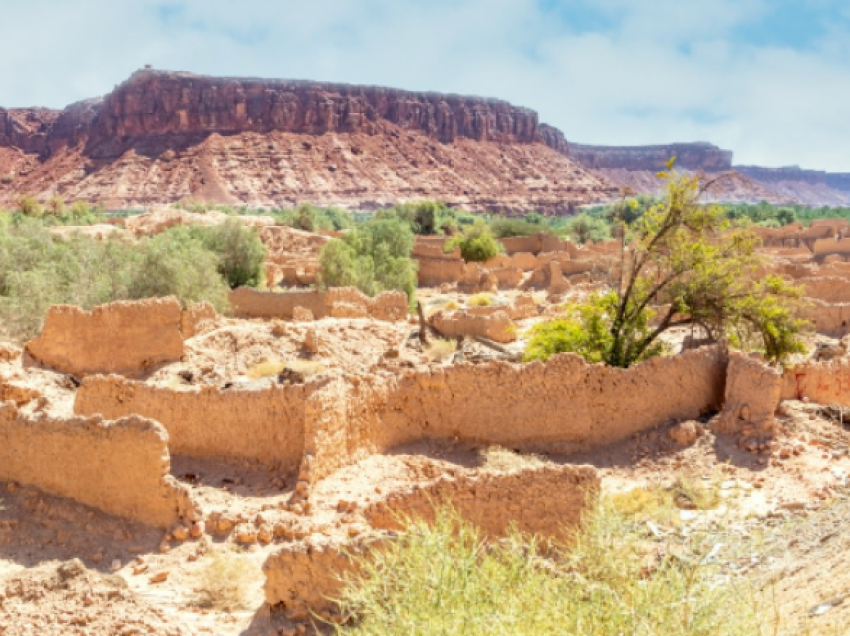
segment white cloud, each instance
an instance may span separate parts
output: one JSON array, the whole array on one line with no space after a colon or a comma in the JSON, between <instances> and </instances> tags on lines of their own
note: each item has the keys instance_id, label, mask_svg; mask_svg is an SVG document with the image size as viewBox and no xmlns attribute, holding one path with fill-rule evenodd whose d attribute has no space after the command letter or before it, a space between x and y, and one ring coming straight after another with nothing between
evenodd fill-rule
<instances>
[{"instance_id":1,"label":"white cloud","mask_svg":"<svg viewBox=\"0 0 850 636\"><path fill-rule=\"evenodd\" d=\"M301 78L488 95L537 109L542 119L561 128L570 140L592 143L627 144L704 140L735 150L737 162L770 165L800 164L807 167L850 171L850 122L844 112L850 100L850 41L841 22L836 20L820 41L804 50L757 46L739 37L741 31L767 17L773 5L765 0L659 0L649 3L621 0L561 0L541 9L544 0L310 0L76 0L72 3L56 0L0 1L0 53L5 71L0 75L0 104L7 106L41 104L55 107L104 93L143 65L208 74ZM592 6L607 28L581 32L568 17L572 11L587 11Z\"/></svg>"}]
</instances>

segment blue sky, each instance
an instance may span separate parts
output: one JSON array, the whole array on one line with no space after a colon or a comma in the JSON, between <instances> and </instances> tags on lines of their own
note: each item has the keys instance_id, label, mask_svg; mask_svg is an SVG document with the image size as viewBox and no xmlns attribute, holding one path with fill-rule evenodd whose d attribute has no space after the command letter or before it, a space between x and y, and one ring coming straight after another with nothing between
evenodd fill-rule
<instances>
[{"instance_id":1,"label":"blue sky","mask_svg":"<svg viewBox=\"0 0 850 636\"><path fill-rule=\"evenodd\" d=\"M45 105L55 107L106 93L143 65L207 74L326 80L493 96L536 109L544 121L560 127L571 141L620 145L705 140L735 151L737 162L776 166L796 164L811 168L850 171L850 2L829 0L310 0L0 0L0 106Z\"/></svg>"}]
</instances>

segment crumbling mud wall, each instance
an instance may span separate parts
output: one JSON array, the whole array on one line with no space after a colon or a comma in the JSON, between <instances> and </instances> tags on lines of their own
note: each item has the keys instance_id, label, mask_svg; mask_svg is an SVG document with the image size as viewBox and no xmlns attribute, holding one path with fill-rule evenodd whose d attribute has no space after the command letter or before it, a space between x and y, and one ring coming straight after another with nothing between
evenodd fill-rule
<instances>
[{"instance_id":1,"label":"crumbling mud wall","mask_svg":"<svg viewBox=\"0 0 850 636\"><path fill-rule=\"evenodd\" d=\"M828 303L835 303L850 302L850 279L842 276L816 276L798 279L795 283L803 285L805 298L816 299Z\"/></svg>"},{"instance_id":2,"label":"crumbling mud wall","mask_svg":"<svg viewBox=\"0 0 850 636\"><path fill-rule=\"evenodd\" d=\"M385 292L373 298L368 297L355 288L332 288L325 292L315 291L298 291L281 293L261 292L250 288L242 287L231 292L229 298L231 306L235 314L243 318L292 319L296 307L301 307L310 311L315 319L319 319L331 316L342 317L335 308L344 309L343 314L353 311L356 315L387 321L402 321L408 316L408 298L403 292Z\"/></svg>"},{"instance_id":3,"label":"crumbling mud wall","mask_svg":"<svg viewBox=\"0 0 850 636\"><path fill-rule=\"evenodd\" d=\"M805 307L799 313L799 317L810 322L817 333L840 338L850 333L850 303L829 303L809 298Z\"/></svg>"},{"instance_id":4,"label":"crumbling mud wall","mask_svg":"<svg viewBox=\"0 0 850 636\"><path fill-rule=\"evenodd\" d=\"M815 258L821 260L831 255L838 255L842 257L850 256L850 238L823 238L814 241L812 248ZM830 237L832 235L826 227L820 229L827 229L827 233Z\"/></svg>"},{"instance_id":5,"label":"crumbling mud wall","mask_svg":"<svg viewBox=\"0 0 850 636\"><path fill-rule=\"evenodd\" d=\"M189 339L202 332L205 326L212 324L218 317L214 306L207 302L198 302L191 305L181 313L181 332L184 339Z\"/></svg>"},{"instance_id":6,"label":"crumbling mud wall","mask_svg":"<svg viewBox=\"0 0 850 636\"><path fill-rule=\"evenodd\" d=\"M387 537L359 537L353 540L344 542L319 535L315 535L305 540L294 543L270 555L262 567L266 578L264 589L266 602L278 611L282 611L291 620L305 620L316 614L332 620L337 613L337 605L334 601L342 590L342 577L359 572L357 560L369 551L380 548Z\"/></svg>"},{"instance_id":7,"label":"crumbling mud wall","mask_svg":"<svg viewBox=\"0 0 850 636\"><path fill-rule=\"evenodd\" d=\"M782 396L783 374L779 369L769 367L761 361L738 352L730 352L729 364L727 370L724 408L717 422L716 429L720 432L730 434L742 434L746 437L765 437L772 436L774 427L774 414Z\"/></svg>"},{"instance_id":8,"label":"crumbling mud wall","mask_svg":"<svg viewBox=\"0 0 850 636\"><path fill-rule=\"evenodd\" d=\"M595 469L589 466L543 466L507 473L483 472L473 476L447 477L441 478L428 485L393 493L383 501L376 502L362 511L372 528L394 530L402 529L402 519L413 518L433 522L435 504L449 503L461 518L477 526L484 535L494 538L503 537L512 526L524 533L544 538L567 539L569 531L578 525L589 501L599 489L599 479Z\"/></svg>"},{"instance_id":9,"label":"crumbling mud wall","mask_svg":"<svg viewBox=\"0 0 850 636\"><path fill-rule=\"evenodd\" d=\"M420 489L397 492L363 511L367 519L375 529L398 530L398 514L431 521L434 515L434 502L450 503L461 518L479 527L488 538L495 539L505 536L512 523L521 531L541 537L569 539L569 532L577 526L599 489L599 480L595 470L588 466L542 466L509 473L486 473L438 480ZM343 543L326 537L314 536L286 547L271 555L264 565L266 602L283 611L292 619L304 619L314 612L330 618L338 611L334 601L341 591L340 576L357 572L357 560L372 551L381 549L392 535L379 533L375 536L359 538Z\"/></svg>"},{"instance_id":10,"label":"crumbling mud wall","mask_svg":"<svg viewBox=\"0 0 850 636\"><path fill-rule=\"evenodd\" d=\"M198 457L251 459L286 470L296 468L301 461L304 449L305 401L310 389L304 385L280 386L257 390L232 388L223 390L214 387L202 387L180 390L154 386L114 376L93 376L85 379L77 392L74 408L76 413L84 415L100 414L110 419L136 414L159 421L168 432L170 449L173 454Z\"/></svg>"},{"instance_id":11,"label":"crumbling mud wall","mask_svg":"<svg viewBox=\"0 0 850 636\"><path fill-rule=\"evenodd\" d=\"M307 425L305 447L311 449L311 479L319 479L367 454L384 452L401 444L430 439L458 440L532 450L541 448L560 453L581 451L623 440L637 432L675 421L694 419L720 408L723 402L727 354L722 346L712 346L690 351L677 356L656 358L626 370L587 364L575 354L558 355L546 362L517 365L501 362L478 365L462 364L425 371L410 370L399 376L373 376L337 381L333 386L335 415L318 426Z\"/></svg>"},{"instance_id":12,"label":"crumbling mud wall","mask_svg":"<svg viewBox=\"0 0 850 636\"><path fill-rule=\"evenodd\" d=\"M782 399L807 399L818 404L832 404L850 407L850 360L843 358L820 362L813 362L796 366L787 370L784 374L782 392Z\"/></svg>"},{"instance_id":13,"label":"crumbling mud wall","mask_svg":"<svg viewBox=\"0 0 850 636\"><path fill-rule=\"evenodd\" d=\"M161 364L179 360L183 354L183 337L181 333L181 306L175 297L151 299L139 301L121 301L99 306L90 311L67 305L52 306L48 311L42 333L26 345L27 352L38 362L62 372L82 376L100 373L113 373L128 376L139 375Z\"/></svg>"},{"instance_id":14,"label":"crumbling mud wall","mask_svg":"<svg viewBox=\"0 0 850 636\"><path fill-rule=\"evenodd\" d=\"M194 522L199 514L186 487L180 484L169 475L168 435L163 427L155 422L137 417L130 417L111 422L96 418L53 419L46 416L31 418L23 416L10 402L0 406L0 479L14 481L36 487L46 492L70 498L108 513L157 527L168 528L181 520Z\"/></svg>"},{"instance_id":15,"label":"crumbling mud wall","mask_svg":"<svg viewBox=\"0 0 850 636\"><path fill-rule=\"evenodd\" d=\"M430 318L430 324L441 335L447 338L482 337L501 343L508 343L517 340L516 326L506 311L501 310L490 313L479 315L465 311L439 311Z\"/></svg>"}]
</instances>

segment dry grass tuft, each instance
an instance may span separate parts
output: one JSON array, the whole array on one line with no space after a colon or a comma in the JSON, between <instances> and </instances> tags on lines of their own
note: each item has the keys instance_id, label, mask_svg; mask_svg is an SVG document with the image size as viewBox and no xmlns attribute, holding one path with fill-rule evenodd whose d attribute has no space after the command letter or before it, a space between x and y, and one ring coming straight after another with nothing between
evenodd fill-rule
<instances>
[{"instance_id":1,"label":"dry grass tuft","mask_svg":"<svg viewBox=\"0 0 850 636\"><path fill-rule=\"evenodd\" d=\"M432 361L437 362L442 362L449 358L455 353L457 346L455 340L437 339L430 344L425 351L426 356Z\"/></svg>"},{"instance_id":2,"label":"dry grass tuft","mask_svg":"<svg viewBox=\"0 0 850 636\"><path fill-rule=\"evenodd\" d=\"M328 367L319 361L295 359L288 361L284 361L278 358L271 358L262 361L248 369L246 375L250 378L255 380L278 375L286 369L289 369L307 378L324 372Z\"/></svg>"},{"instance_id":3,"label":"dry grass tuft","mask_svg":"<svg viewBox=\"0 0 850 636\"><path fill-rule=\"evenodd\" d=\"M651 520L670 525L678 525L679 517L675 508L673 494L668 490L656 485L644 487L638 487L625 492L610 494L609 500L612 507L617 513L639 522L643 522Z\"/></svg>"},{"instance_id":4,"label":"dry grass tuft","mask_svg":"<svg viewBox=\"0 0 850 636\"><path fill-rule=\"evenodd\" d=\"M761 633L744 583L718 582L719 566L703 562L712 544L692 538L683 541L676 555L666 554L647 572L641 557L645 552L645 528L628 520L603 504L587 517L570 550L544 549L532 539L515 534L502 541L486 546L480 532L451 513L440 512L434 524L414 523L384 550L363 560L360 574L350 579L343 593L342 608L350 623L335 628L338 635L393 636L398 634L458 636L572 634L655 636L749 636Z\"/></svg>"},{"instance_id":5,"label":"dry grass tuft","mask_svg":"<svg viewBox=\"0 0 850 636\"><path fill-rule=\"evenodd\" d=\"M285 367L307 378L320 374L327 370L326 365L318 361L310 360L295 359L286 363Z\"/></svg>"},{"instance_id":6,"label":"dry grass tuft","mask_svg":"<svg viewBox=\"0 0 850 636\"><path fill-rule=\"evenodd\" d=\"M680 476L676 480L671 488L676 506L680 508L706 511L717 508L722 501L719 484L715 481L710 480L704 482L696 478Z\"/></svg>"},{"instance_id":7,"label":"dry grass tuft","mask_svg":"<svg viewBox=\"0 0 850 636\"><path fill-rule=\"evenodd\" d=\"M480 293L472 296L467 300L466 304L470 307L488 307L493 305L494 301L492 295L485 293Z\"/></svg>"},{"instance_id":8,"label":"dry grass tuft","mask_svg":"<svg viewBox=\"0 0 850 636\"><path fill-rule=\"evenodd\" d=\"M195 591L194 604L199 607L227 612L232 612L249 608L252 591L258 584L262 577L258 567L250 558L228 550L216 550L206 556L197 573L198 581Z\"/></svg>"},{"instance_id":9,"label":"dry grass tuft","mask_svg":"<svg viewBox=\"0 0 850 636\"><path fill-rule=\"evenodd\" d=\"M545 464L546 460L538 455L517 453L511 450L498 446L491 446L486 449L482 449L479 453L482 461L482 468L502 472L508 472L516 470L538 467Z\"/></svg>"},{"instance_id":10,"label":"dry grass tuft","mask_svg":"<svg viewBox=\"0 0 850 636\"><path fill-rule=\"evenodd\" d=\"M248 377L255 380L278 375L287 366L286 362L278 358L268 358L256 364L249 369L246 374Z\"/></svg>"}]
</instances>

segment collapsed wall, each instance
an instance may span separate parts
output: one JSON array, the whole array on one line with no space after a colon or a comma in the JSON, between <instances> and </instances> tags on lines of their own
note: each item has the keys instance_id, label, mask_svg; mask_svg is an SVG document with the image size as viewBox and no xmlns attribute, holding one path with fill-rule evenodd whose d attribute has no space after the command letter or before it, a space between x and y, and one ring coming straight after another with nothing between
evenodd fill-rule
<instances>
[{"instance_id":1,"label":"collapsed wall","mask_svg":"<svg viewBox=\"0 0 850 636\"><path fill-rule=\"evenodd\" d=\"M116 376L94 376L85 379L77 392L74 407L76 413L84 415L100 414L111 419L135 414L159 421L168 432L170 449L173 454L195 457L251 459L287 470L297 467L302 458L304 447L305 404L311 389L304 385L276 386L260 389L248 389L205 387L177 390L129 380Z\"/></svg>"},{"instance_id":2,"label":"collapsed wall","mask_svg":"<svg viewBox=\"0 0 850 636\"><path fill-rule=\"evenodd\" d=\"M402 292L384 292L372 299L353 287L333 288L326 291L297 291L280 293L262 292L246 287L240 287L229 294L230 305L237 316L245 318L282 319L293 319L297 307L309 310L316 319L328 317L369 317L386 321L403 321L408 315L408 297Z\"/></svg>"},{"instance_id":3,"label":"collapsed wall","mask_svg":"<svg viewBox=\"0 0 850 636\"><path fill-rule=\"evenodd\" d=\"M762 361L739 352L731 352L727 372L724 407L715 425L715 430L728 434L742 434L746 437L772 437L774 426L774 414L782 396L783 376L782 371L768 366Z\"/></svg>"},{"instance_id":4,"label":"collapsed wall","mask_svg":"<svg viewBox=\"0 0 850 636\"><path fill-rule=\"evenodd\" d=\"M0 478L36 487L48 493L70 498L105 512L157 527L168 528L181 520L194 522L199 514L186 487L180 484L169 475L170 465L167 433L158 423L138 417L130 417L110 422L97 417L60 419L44 416L33 418L22 415L10 402L0 406Z\"/></svg>"},{"instance_id":5,"label":"collapsed wall","mask_svg":"<svg viewBox=\"0 0 850 636\"><path fill-rule=\"evenodd\" d=\"M563 277L589 272L598 266L600 260L620 252L621 244L616 241L590 245L579 246L547 233L501 239L505 252L483 263L465 262L457 248L448 254L443 251L444 237L417 237L411 257L418 261L418 279L420 287L435 287L445 284L456 284L460 289L472 293L497 289L533 288L547 288L564 282Z\"/></svg>"},{"instance_id":6,"label":"collapsed wall","mask_svg":"<svg viewBox=\"0 0 850 636\"><path fill-rule=\"evenodd\" d=\"M565 532L578 525L589 498L599 490L599 480L596 470L589 466L542 466L506 473L483 472L475 476L443 477L423 487L417 486L392 494L382 501L375 502L362 511L371 526L377 529L402 530L404 519L412 518L433 522L435 503L448 503L459 516L479 528L483 534L494 538L506 535L512 526L521 532L545 538L565 538Z\"/></svg>"},{"instance_id":7,"label":"collapsed wall","mask_svg":"<svg viewBox=\"0 0 850 636\"><path fill-rule=\"evenodd\" d=\"M589 364L573 354L554 356L549 362L518 365L496 362L483 365L462 364L424 371L409 370L401 375L366 375L301 386L221 390L207 387L178 391L112 376L86 378L76 394L75 413L98 414L111 418L137 414L157 420L169 431L172 452L186 456L251 458L288 469L309 455L309 480L316 481L369 454L382 453L402 444L424 440L459 440L568 453L615 443L637 432L674 421L693 419L722 406L726 360L724 348L714 345L675 356L656 358L626 370Z\"/></svg>"},{"instance_id":8,"label":"collapsed wall","mask_svg":"<svg viewBox=\"0 0 850 636\"><path fill-rule=\"evenodd\" d=\"M813 402L823 404L832 404L850 407L850 360L843 358L820 362L811 362L799 365L789 369L784 373L782 392L782 399L801 399L805 398Z\"/></svg>"},{"instance_id":9,"label":"collapsed wall","mask_svg":"<svg viewBox=\"0 0 850 636\"><path fill-rule=\"evenodd\" d=\"M442 337L454 339L466 337L483 337L501 343L508 343L517 340L516 326L506 311L500 310L488 314L480 315L465 311L439 311L432 316L428 322Z\"/></svg>"},{"instance_id":10,"label":"collapsed wall","mask_svg":"<svg viewBox=\"0 0 850 636\"><path fill-rule=\"evenodd\" d=\"M175 297L133 301L121 301L99 306L90 311L67 305L53 306L48 310L42 332L26 345L26 350L37 362L62 372L81 376L99 373L114 373L130 376L141 374L161 364L179 360L183 354L183 337L181 333L181 306Z\"/></svg>"},{"instance_id":11,"label":"collapsed wall","mask_svg":"<svg viewBox=\"0 0 850 636\"><path fill-rule=\"evenodd\" d=\"M395 493L366 509L363 514L375 529L400 530L399 515L433 521L435 503L449 503L460 518L478 527L487 538L496 539L506 535L512 525L520 531L543 538L570 539L569 532L576 528L600 488L596 469L588 466L563 466L546 465L507 473L484 473L439 479L424 487ZM392 535L380 534L343 543L324 537L313 537L289 545L270 556L264 565L266 601L297 621L315 613L331 617L337 609L334 601L342 589L342 576L358 572L360 559L385 545Z\"/></svg>"},{"instance_id":12,"label":"collapsed wall","mask_svg":"<svg viewBox=\"0 0 850 636\"><path fill-rule=\"evenodd\" d=\"M335 414L305 424L305 447L311 454L311 479L320 479L368 454L381 453L402 444L424 440L455 440L503 445L510 448L545 449L561 454L582 451L620 441L638 432L671 422L697 418L722 406L725 382L726 352L722 346L711 346L670 357L655 358L627 370L588 364L575 354L556 355L547 363L519 365L497 362L480 365L461 364L424 371L408 371L398 376L367 376L336 381L328 387L334 398L328 400Z\"/></svg>"},{"instance_id":13,"label":"collapsed wall","mask_svg":"<svg viewBox=\"0 0 850 636\"><path fill-rule=\"evenodd\" d=\"M806 298L806 304L798 314L800 318L809 321L817 333L840 338L850 332L850 303L829 303L813 298Z\"/></svg>"}]
</instances>

